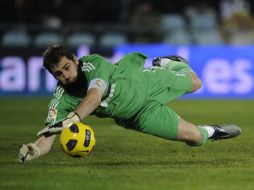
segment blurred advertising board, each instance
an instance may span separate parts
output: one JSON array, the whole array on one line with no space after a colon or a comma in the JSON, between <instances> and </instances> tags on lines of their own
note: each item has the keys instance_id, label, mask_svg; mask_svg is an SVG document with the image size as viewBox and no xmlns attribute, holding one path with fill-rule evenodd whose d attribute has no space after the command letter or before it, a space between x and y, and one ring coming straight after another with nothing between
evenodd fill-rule
<instances>
[{"instance_id":1,"label":"blurred advertising board","mask_svg":"<svg viewBox=\"0 0 254 190\"><path fill-rule=\"evenodd\" d=\"M178 54L188 59L192 68L199 76L202 80L203 86L198 92L185 96L185 98L208 99L254 99L254 46L241 46L237 47L229 46L172 46L159 44L157 45L141 45L124 45L115 47L111 49L106 49L90 48L82 46L74 50L78 57L92 53L98 53L105 56L113 62L117 61L125 54L132 52L141 52L149 56L145 65L145 67L150 67L152 59L159 56L172 55ZM51 95L56 83L55 79L47 72L42 67L42 57L41 57L43 50L39 49L24 49L1 49L0 58L0 96L15 96L19 95L24 96L34 96Z\"/></svg>"}]
</instances>

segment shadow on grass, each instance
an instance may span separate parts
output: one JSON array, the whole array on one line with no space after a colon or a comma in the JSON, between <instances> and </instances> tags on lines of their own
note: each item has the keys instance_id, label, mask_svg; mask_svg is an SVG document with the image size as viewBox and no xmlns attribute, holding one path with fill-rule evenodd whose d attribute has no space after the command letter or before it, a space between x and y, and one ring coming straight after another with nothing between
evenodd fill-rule
<instances>
[{"instance_id":1,"label":"shadow on grass","mask_svg":"<svg viewBox=\"0 0 254 190\"><path fill-rule=\"evenodd\" d=\"M114 160L110 161L111 160L105 161L93 161L89 160L88 162L80 159L81 160L66 159L68 160L50 161L50 162L43 160L33 161L25 163L20 163L11 161L7 161L3 163L5 167L17 165L14 167L25 167L46 168L50 168L52 167L57 168L72 167L95 168L149 168L160 167L183 168L214 167L212 168L231 167L238 166L243 164L240 160L230 159L225 159L217 158L219 159L207 160L160 160L156 161L147 159L148 160L124 160L118 161Z\"/></svg>"},{"instance_id":2,"label":"shadow on grass","mask_svg":"<svg viewBox=\"0 0 254 190\"><path fill-rule=\"evenodd\" d=\"M156 161L143 160L127 161L122 161L96 162L91 165L87 166L93 168L100 167L107 167L109 168L114 167L112 168L121 167L132 167L134 168L139 167L143 167L147 168L152 167L167 167L178 168L185 167L183 168L190 167L188 168L199 167L204 167L202 166L209 167L223 167L228 166L239 165L240 164L233 159L227 159L227 161L223 162L222 163L220 159L216 160L170 160L164 161L166 160L160 161L162 160Z\"/></svg>"}]
</instances>

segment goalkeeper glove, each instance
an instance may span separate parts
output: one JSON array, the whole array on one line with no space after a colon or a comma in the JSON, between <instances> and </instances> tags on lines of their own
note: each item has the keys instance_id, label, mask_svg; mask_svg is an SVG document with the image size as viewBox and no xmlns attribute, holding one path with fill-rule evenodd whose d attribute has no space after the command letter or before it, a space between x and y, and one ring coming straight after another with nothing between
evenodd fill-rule
<instances>
[{"instance_id":1,"label":"goalkeeper glove","mask_svg":"<svg viewBox=\"0 0 254 190\"><path fill-rule=\"evenodd\" d=\"M37 133L37 136L46 136L46 137L50 136L54 134L59 134L65 128L70 126L75 123L80 122L81 120L79 116L76 112L70 112L67 117L63 120L54 124L55 125L48 126L43 129Z\"/></svg>"},{"instance_id":2,"label":"goalkeeper glove","mask_svg":"<svg viewBox=\"0 0 254 190\"><path fill-rule=\"evenodd\" d=\"M19 161L23 163L23 162L32 160L38 157L39 157L40 153L40 150L38 146L33 143L30 143L26 145L24 143L20 149L19 156Z\"/></svg>"}]
</instances>

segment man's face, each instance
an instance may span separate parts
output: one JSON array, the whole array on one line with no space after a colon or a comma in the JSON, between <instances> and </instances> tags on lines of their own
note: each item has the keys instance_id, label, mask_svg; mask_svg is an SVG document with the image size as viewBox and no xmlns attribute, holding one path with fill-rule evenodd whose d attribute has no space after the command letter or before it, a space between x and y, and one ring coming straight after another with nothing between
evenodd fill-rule
<instances>
[{"instance_id":1,"label":"man's face","mask_svg":"<svg viewBox=\"0 0 254 190\"><path fill-rule=\"evenodd\" d=\"M76 57L72 60L69 59L64 56L64 57L61 58L58 64L55 65L51 70L51 72L56 79L61 83L64 85L68 85L71 84L77 80L78 72L78 65L79 63Z\"/></svg>"}]
</instances>

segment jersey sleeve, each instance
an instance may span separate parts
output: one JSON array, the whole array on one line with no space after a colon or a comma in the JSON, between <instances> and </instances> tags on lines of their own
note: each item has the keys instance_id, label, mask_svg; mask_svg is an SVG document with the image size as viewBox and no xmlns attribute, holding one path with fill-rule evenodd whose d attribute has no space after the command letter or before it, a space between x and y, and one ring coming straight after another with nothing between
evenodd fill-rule
<instances>
[{"instance_id":1,"label":"jersey sleeve","mask_svg":"<svg viewBox=\"0 0 254 190\"><path fill-rule=\"evenodd\" d=\"M114 65L102 56L96 54L92 54L94 55L86 56L80 59L82 62L82 70L85 74L87 78L89 88L90 87L96 87L96 82L98 82L98 80L102 80L102 84L104 91L108 88L109 82L110 77L114 68Z\"/></svg>"},{"instance_id":2,"label":"jersey sleeve","mask_svg":"<svg viewBox=\"0 0 254 190\"><path fill-rule=\"evenodd\" d=\"M45 121L45 126L52 125L64 119L68 114L69 113L64 104L63 99L64 94L64 90L63 88L58 86L55 91L54 94L54 95L49 104L48 108L48 112L47 117Z\"/></svg>"}]
</instances>

